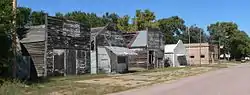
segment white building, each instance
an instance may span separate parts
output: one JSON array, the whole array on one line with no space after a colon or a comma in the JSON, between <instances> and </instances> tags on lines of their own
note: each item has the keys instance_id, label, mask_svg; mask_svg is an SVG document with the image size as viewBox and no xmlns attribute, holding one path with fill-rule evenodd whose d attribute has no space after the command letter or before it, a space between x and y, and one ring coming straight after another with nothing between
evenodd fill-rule
<instances>
[{"instance_id":1,"label":"white building","mask_svg":"<svg viewBox=\"0 0 250 95\"><path fill-rule=\"evenodd\" d=\"M176 67L183 66L187 65L187 54L186 49L182 41L180 39L177 44L171 44L165 45L164 53L165 67L167 66L171 66Z\"/></svg>"}]
</instances>

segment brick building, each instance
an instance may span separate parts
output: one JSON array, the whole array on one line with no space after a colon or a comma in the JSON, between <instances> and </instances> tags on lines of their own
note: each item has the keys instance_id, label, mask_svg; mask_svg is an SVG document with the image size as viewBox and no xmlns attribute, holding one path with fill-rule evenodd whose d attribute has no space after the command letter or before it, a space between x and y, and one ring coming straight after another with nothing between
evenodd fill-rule
<instances>
[{"instance_id":1,"label":"brick building","mask_svg":"<svg viewBox=\"0 0 250 95\"><path fill-rule=\"evenodd\" d=\"M218 59L218 47L216 45L212 45L208 43L191 43L190 45L188 44L184 44L186 47L188 56L187 57L188 60L187 60L189 64L200 64L200 60L201 60L201 64L208 64L215 63Z\"/></svg>"}]
</instances>

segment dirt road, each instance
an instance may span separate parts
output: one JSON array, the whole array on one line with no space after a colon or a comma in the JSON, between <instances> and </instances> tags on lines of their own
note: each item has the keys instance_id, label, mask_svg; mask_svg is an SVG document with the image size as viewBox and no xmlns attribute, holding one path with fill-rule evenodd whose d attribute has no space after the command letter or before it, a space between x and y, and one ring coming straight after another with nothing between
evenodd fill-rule
<instances>
[{"instance_id":1,"label":"dirt road","mask_svg":"<svg viewBox=\"0 0 250 95\"><path fill-rule=\"evenodd\" d=\"M136 89L118 93L110 94L113 95L250 95L250 65L246 64L242 64L242 65L237 66L219 70L211 72L206 73L201 75L195 76L190 77L179 80L169 84L165 83L153 85L154 86L144 88Z\"/></svg>"}]
</instances>

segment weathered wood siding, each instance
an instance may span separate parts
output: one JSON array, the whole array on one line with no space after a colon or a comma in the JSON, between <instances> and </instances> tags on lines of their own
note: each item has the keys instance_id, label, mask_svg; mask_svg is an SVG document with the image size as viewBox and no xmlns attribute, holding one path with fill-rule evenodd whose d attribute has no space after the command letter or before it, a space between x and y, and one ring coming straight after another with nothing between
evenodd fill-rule
<instances>
[{"instance_id":1,"label":"weathered wood siding","mask_svg":"<svg viewBox=\"0 0 250 95\"><path fill-rule=\"evenodd\" d=\"M109 45L114 46L118 46L125 47L126 45L126 44L121 31L105 31L101 33L97 36L97 45L100 46L111 46Z\"/></svg>"},{"instance_id":2,"label":"weathered wood siding","mask_svg":"<svg viewBox=\"0 0 250 95\"><path fill-rule=\"evenodd\" d=\"M49 75L53 75L54 69L54 61L53 50L56 49L62 49L66 50L66 56L64 59L64 63L59 63L61 64L65 64L66 62L64 73L69 74L78 74L85 73L89 72L90 58L90 28L77 22L72 21L61 18L58 18L49 16L47 19L47 25L46 23L47 32L46 30L47 36L46 34L47 40L47 53L46 57L47 61L46 60L47 70L47 74ZM80 68L84 68L85 71L81 71L82 69ZM86 67L81 67L84 66ZM75 71L78 70L80 71Z\"/></svg>"},{"instance_id":3,"label":"weathered wood siding","mask_svg":"<svg viewBox=\"0 0 250 95\"><path fill-rule=\"evenodd\" d=\"M164 54L164 36L161 31L157 30L159 29L155 29L150 28L147 32L147 47L137 48L138 50L136 51L138 54L139 55L132 58L129 58L129 63L130 61L129 67L136 67L145 68L149 69L154 68L161 66L162 66L162 63L159 63L163 60ZM148 52L150 51L153 51L154 55L153 56L153 63L151 64L149 64Z\"/></svg>"},{"instance_id":4,"label":"weathered wood siding","mask_svg":"<svg viewBox=\"0 0 250 95\"><path fill-rule=\"evenodd\" d=\"M45 45L44 41L40 41L42 42L37 42L23 43L23 44L28 51L31 56L34 63L35 67L37 71L38 76L43 76L44 72L44 48L45 50L44 46L45 48L44 44Z\"/></svg>"},{"instance_id":5,"label":"weathered wood siding","mask_svg":"<svg viewBox=\"0 0 250 95\"><path fill-rule=\"evenodd\" d=\"M155 29L149 29L148 32L148 40L147 45L148 43L148 49L162 49L163 51L164 47L164 42L163 35L159 30Z\"/></svg>"},{"instance_id":6,"label":"weathered wood siding","mask_svg":"<svg viewBox=\"0 0 250 95\"><path fill-rule=\"evenodd\" d=\"M98 47L98 72L106 73L110 73L112 65L111 67L111 55L108 54L108 52L105 47Z\"/></svg>"},{"instance_id":7,"label":"weathered wood siding","mask_svg":"<svg viewBox=\"0 0 250 95\"><path fill-rule=\"evenodd\" d=\"M123 37L125 41L126 46L129 47L130 44L135 40L135 36L139 35L135 32L133 33L123 33Z\"/></svg>"}]
</instances>

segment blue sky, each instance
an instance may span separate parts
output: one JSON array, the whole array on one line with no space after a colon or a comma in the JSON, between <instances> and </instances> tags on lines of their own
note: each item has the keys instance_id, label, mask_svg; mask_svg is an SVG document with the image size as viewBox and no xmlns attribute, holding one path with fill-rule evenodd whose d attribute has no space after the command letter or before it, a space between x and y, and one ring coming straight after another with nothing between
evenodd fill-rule
<instances>
[{"instance_id":1,"label":"blue sky","mask_svg":"<svg viewBox=\"0 0 250 95\"><path fill-rule=\"evenodd\" d=\"M187 22L185 24L189 26L195 24L200 27L204 28L206 30L207 25L214 23L218 21L232 21L238 24L240 29L245 31L250 35L250 0L18 0L18 6L23 6L32 8L34 10L43 10L53 16L55 12L60 12L64 13L75 10L78 10L86 12L93 12L99 14L97 15L101 15L107 12L113 12L117 13L122 16L127 14L132 17L134 17L136 9L149 9L155 13L157 19L164 18L172 16L179 16Z\"/></svg>"}]
</instances>

